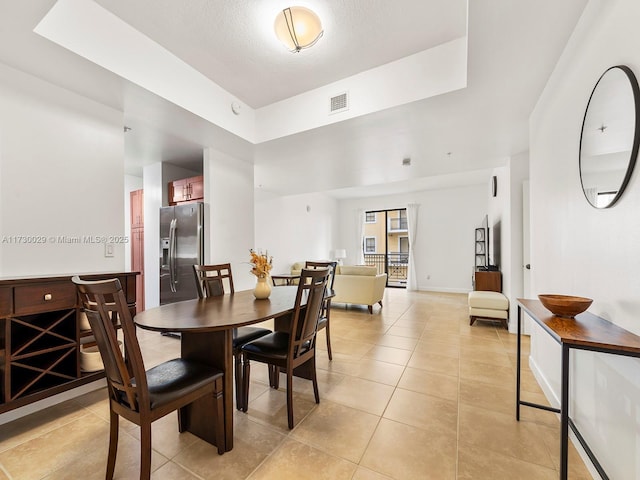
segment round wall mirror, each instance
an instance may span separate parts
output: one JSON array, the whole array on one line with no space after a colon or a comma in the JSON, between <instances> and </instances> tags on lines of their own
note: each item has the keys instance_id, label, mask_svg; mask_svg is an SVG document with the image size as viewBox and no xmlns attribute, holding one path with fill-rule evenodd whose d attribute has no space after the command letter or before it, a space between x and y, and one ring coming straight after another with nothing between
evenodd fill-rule
<instances>
[{"instance_id":1,"label":"round wall mirror","mask_svg":"<svg viewBox=\"0 0 640 480\"><path fill-rule=\"evenodd\" d=\"M580 176L584 194L589 203L596 208L606 208L612 206L621 196L629 180L636 161L640 141L638 119L640 111L640 93L637 80L632 71L627 66L615 66L606 70L595 85L586 108L581 133L579 159Z\"/></svg>"}]
</instances>

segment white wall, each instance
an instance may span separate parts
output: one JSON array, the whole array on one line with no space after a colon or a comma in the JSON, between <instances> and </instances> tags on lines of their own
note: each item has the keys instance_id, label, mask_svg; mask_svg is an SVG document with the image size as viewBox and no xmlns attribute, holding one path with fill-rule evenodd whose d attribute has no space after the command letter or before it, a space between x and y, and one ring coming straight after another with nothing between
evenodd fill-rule
<instances>
[{"instance_id":1,"label":"white wall","mask_svg":"<svg viewBox=\"0 0 640 480\"><path fill-rule=\"evenodd\" d=\"M494 169L492 173L497 179L497 188L496 197L492 196L489 189L488 211L490 231L490 261L492 265L498 265L502 276L502 291L510 300L510 319L509 328L512 333L516 331L517 306L516 299L523 296L522 243L522 182L528 178L528 152L524 152L507 159L506 166Z\"/></svg>"},{"instance_id":2,"label":"white wall","mask_svg":"<svg viewBox=\"0 0 640 480\"><path fill-rule=\"evenodd\" d=\"M357 238L357 213L358 209L374 210L404 208L409 203L419 203L417 235L415 250L418 289L451 292L466 292L472 289L472 277L474 262L474 229L480 226L484 217L487 213L487 182L483 184L417 192L399 195L375 197L339 201L338 208L340 217L339 230L340 234L338 244L347 250L346 264L357 262L357 253L361 246Z\"/></svg>"},{"instance_id":3,"label":"white wall","mask_svg":"<svg viewBox=\"0 0 640 480\"><path fill-rule=\"evenodd\" d=\"M578 165L579 138L584 110L594 85L606 68L625 63L639 76L640 72L640 30L637 26L640 15L640 3L636 0L591 0L531 118L530 127L531 233L532 292L582 295L595 299L589 310L636 334L640 334L638 315L640 308L640 187L637 168L621 200L611 209L597 210L588 205L581 189ZM576 423L605 468L610 478L631 479L640 476L640 360L581 352L572 355L571 413ZM532 331L531 365L551 398L559 400L560 351L548 335L537 328Z\"/></svg>"},{"instance_id":4,"label":"white wall","mask_svg":"<svg viewBox=\"0 0 640 480\"><path fill-rule=\"evenodd\" d=\"M0 244L0 276L13 276L124 270L125 265L124 254L126 243L115 243L114 256L106 258L104 242L88 240L85 236L124 237L124 143L121 113L0 64L0 214L3 238L9 240ZM21 243L27 239L39 241L44 243Z\"/></svg>"},{"instance_id":5,"label":"white wall","mask_svg":"<svg viewBox=\"0 0 640 480\"><path fill-rule=\"evenodd\" d=\"M205 263L232 263L235 290L244 290L254 288L256 279L251 275L248 263L250 249L255 247L254 228L254 190L253 165L212 148L207 148L204 152L204 172L205 230L209 233L205 237Z\"/></svg>"},{"instance_id":6,"label":"white wall","mask_svg":"<svg viewBox=\"0 0 640 480\"><path fill-rule=\"evenodd\" d=\"M159 218L159 210L163 205L162 201L163 195L163 170L162 163L156 163L143 167L144 213L145 230L144 243L144 258L145 308L148 309L159 305L159 292L160 244L159 233L160 229Z\"/></svg>"},{"instance_id":7,"label":"white wall","mask_svg":"<svg viewBox=\"0 0 640 480\"><path fill-rule=\"evenodd\" d=\"M342 247L336 243L338 235L338 202L333 198L321 193L299 195L280 197L257 190L255 206L256 247L267 251L274 259L273 273L288 273L292 264L299 261L333 259L335 249Z\"/></svg>"}]
</instances>

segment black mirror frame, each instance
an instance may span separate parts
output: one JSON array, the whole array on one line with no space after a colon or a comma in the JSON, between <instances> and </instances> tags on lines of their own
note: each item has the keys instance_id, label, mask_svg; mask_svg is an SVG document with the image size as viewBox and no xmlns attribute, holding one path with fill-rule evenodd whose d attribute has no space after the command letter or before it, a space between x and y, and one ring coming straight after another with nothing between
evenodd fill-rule
<instances>
[{"instance_id":1,"label":"black mirror frame","mask_svg":"<svg viewBox=\"0 0 640 480\"><path fill-rule=\"evenodd\" d=\"M615 65L605 70L596 83L592 91L586 106L581 129L579 149L579 163L580 181L583 193L587 201L593 208L600 209L610 208L619 200L627 186L634 169L640 146L640 90L636 76L630 68L625 65ZM614 69L619 69L626 74L632 89L634 100L635 115L634 138L631 153L624 178L618 190L616 195L609 204L603 207L598 207L592 204L586 194L582 177L582 142L586 120L592 98L600 82L608 72Z\"/></svg>"}]
</instances>

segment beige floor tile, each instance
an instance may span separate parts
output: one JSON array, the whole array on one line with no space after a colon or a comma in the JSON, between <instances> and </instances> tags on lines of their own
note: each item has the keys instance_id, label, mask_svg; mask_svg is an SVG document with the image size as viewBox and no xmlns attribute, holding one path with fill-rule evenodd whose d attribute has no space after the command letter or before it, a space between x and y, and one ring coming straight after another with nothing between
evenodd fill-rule
<instances>
[{"instance_id":1,"label":"beige floor tile","mask_svg":"<svg viewBox=\"0 0 640 480\"><path fill-rule=\"evenodd\" d=\"M414 338L397 336L396 335L386 334L388 335L383 335L378 338L375 343L379 345L413 351L417 344L418 340Z\"/></svg>"},{"instance_id":2,"label":"beige floor tile","mask_svg":"<svg viewBox=\"0 0 640 480\"><path fill-rule=\"evenodd\" d=\"M334 337L332 334L332 354L339 353L361 358L375 345L372 343L364 343L360 341L342 338L343 337Z\"/></svg>"},{"instance_id":3,"label":"beige floor tile","mask_svg":"<svg viewBox=\"0 0 640 480\"><path fill-rule=\"evenodd\" d=\"M468 346L462 346L460 349L460 355L461 363L468 361L472 361L504 367L512 367L509 357L506 352L502 351L485 350L485 349Z\"/></svg>"},{"instance_id":4,"label":"beige floor tile","mask_svg":"<svg viewBox=\"0 0 640 480\"><path fill-rule=\"evenodd\" d=\"M415 346L415 351L419 352L430 353L445 356L456 358L456 359L460 357L460 348L458 344L451 344L442 342L432 341L427 342L422 340Z\"/></svg>"},{"instance_id":5,"label":"beige floor tile","mask_svg":"<svg viewBox=\"0 0 640 480\"><path fill-rule=\"evenodd\" d=\"M472 447L463 443L459 448L458 459L458 480L554 480L558 479L558 473L555 469L545 467L500 454L489 449Z\"/></svg>"},{"instance_id":6,"label":"beige floor tile","mask_svg":"<svg viewBox=\"0 0 640 480\"><path fill-rule=\"evenodd\" d=\"M552 459L554 466L559 470L560 460L560 427L559 423L554 427L542 426L540 429L542 433L541 437ZM568 454L568 472L570 480L592 480L592 477L575 447L570 440Z\"/></svg>"},{"instance_id":7,"label":"beige floor tile","mask_svg":"<svg viewBox=\"0 0 640 480\"><path fill-rule=\"evenodd\" d=\"M288 433L287 399L286 388L286 384L281 384L279 390L270 389L258 397L254 400L249 402L248 409L246 413L250 419L259 423L275 428L283 433ZM296 393L294 390L293 399L294 425L296 425L310 413L316 405L314 397L308 395Z\"/></svg>"},{"instance_id":8,"label":"beige floor tile","mask_svg":"<svg viewBox=\"0 0 640 480\"><path fill-rule=\"evenodd\" d=\"M541 432L541 427L535 424L516 421L515 414L504 414L462 404L459 408L459 443L479 448L485 448L507 456L553 469L554 465L544 445L540 440Z\"/></svg>"},{"instance_id":9,"label":"beige floor tile","mask_svg":"<svg viewBox=\"0 0 640 480\"><path fill-rule=\"evenodd\" d=\"M185 469L175 463L170 461L165 464L155 471L151 476L151 480L197 480L200 478L194 475Z\"/></svg>"},{"instance_id":10,"label":"beige floor tile","mask_svg":"<svg viewBox=\"0 0 640 480\"><path fill-rule=\"evenodd\" d=\"M381 415L386 407L393 392L394 387L354 377L347 377L329 393L324 397L328 400L347 406L377 415Z\"/></svg>"},{"instance_id":11,"label":"beige floor tile","mask_svg":"<svg viewBox=\"0 0 640 480\"><path fill-rule=\"evenodd\" d=\"M399 336L418 339L421 335L424 329L424 326L415 326L411 327L395 326L395 325L389 329L387 333L391 335Z\"/></svg>"},{"instance_id":12,"label":"beige floor tile","mask_svg":"<svg viewBox=\"0 0 640 480\"><path fill-rule=\"evenodd\" d=\"M453 401L458 401L458 387L459 379L456 377L434 373L425 370L412 368L407 367L398 383L398 387L416 392L430 395Z\"/></svg>"},{"instance_id":13,"label":"beige floor tile","mask_svg":"<svg viewBox=\"0 0 640 480\"><path fill-rule=\"evenodd\" d=\"M425 330L421 336L419 340L418 346L424 345L428 345L434 342L438 344L445 344L453 346L460 346L460 336L456 334L438 332L433 330Z\"/></svg>"},{"instance_id":14,"label":"beige floor tile","mask_svg":"<svg viewBox=\"0 0 640 480\"><path fill-rule=\"evenodd\" d=\"M391 477L378 473L363 467L358 467L352 479L353 480L389 480Z\"/></svg>"},{"instance_id":15,"label":"beige floor tile","mask_svg":"<svg viewBox=\"0 0 640 480\"><path fill-rule=\"evenodd\" d=\"M479 362L480 361L461 361L460 366L460 377L466 379L473 380L498 386L507 388L512 385L515 385L515 373L511 367L498 366Z\"/></svg>"},{"instance_id":16,"label":"beige floor tile","mask_svg":"<svg viewBox=\"0 0 640 480\"><path fill-rule=\"evenodd\" d=\"M11 478L2 465L1 463L0 465L0 480L12 480Z\"/></svg>"},{"instance_id":17,"label":"beige floor tile","mask_svg":"<svg viewBox=\"0 0 640 480\"><path fill-rule=\"evenodd\" d=\"M234 449L219 456L215 447L199 440L189 449L172 460L184 469L194 473L199 478L207 480L239 480L244 479L267 458L267 455L244 443L234 440Z\"/></svg>"},{"instance_id":18,"label":"beige floor tile","mask_svg":"<svg viewBox=\"0 0 640 480\"><path fill-rule=\"evenodd\" d=\"M28 441L0 454L0 461L12 478L23 480L48 478L55 479L103 479L105 473L109 435L107 422L94 415L88 415L49 432L37 438ZM136 478L139 472L140 443L124 431L120 430L115 476L121 478ZM152 455L152 471L164 464L168 459L153 450Z\"/></svg>"},{"instance_id":19,"label":"beige floor tile","mask_svg":"<svg viewBox=\"0 0 640 480\"><path fill-rule=\"evenodd\" d=\"M355 463L359 462L379 421L379 416L371 414L335 403L328 401L324 401L292 432L291 436L297 440L315 447L333 455Z\"/></svg>"},{"instance_id":20,"label":"beige floor tile","mask_svg":"<svg viewBox=\"0 0 640 480\"><path fill-rule=\"evenodd\" d=\"M516 396L514 387L509 388L485 383L471 379L461 378L460 383L460 393L459 400L461 404L482 408L488 410L510 414L514 414L515 410Z\"/></svg>"},{"instance_id":21,"label":"beige floor tile","mask_svg":"<svg viewBox=\"0 0 640 480\"><path fill-rule=\"evenodd\" d=\"M354 370L353 375L360 378L388 385L396 386L406 368L402 365L398 365L368 358L364 358L359 361L356 369Z\"/></svg>"},{"instance_id":22,"label":"beige floor tile","mask_svg":"<svg viewBox=\"0 0 640 480\"><path fill-rule=\"evenodd\" d=\"M455 468L456 436L435 435L425 430L382 418L360 465L398 480L413 479L433 480L455 479Z\"/></svg>"},{"instance_id":23,"label":"beige floor tile","mask_svg":"<svg viewBox=\"0 0 640 480\"><path fill-rule=\"evenodd\" d=\"M398 388L394 393L382 417L423 429L434 435L457 436L457 426L458 406L457 402Z\"/></svg>"},{"instance_id":24,"label":"beige floor tile","mask_svg":"<svg viewBox=\"0 0 640 480\"><path fill-rule=\"evenodd\" d=\"M334 456L292 439L287 439L249 478L253 480L267 479L296 480L351 480L357 466L355 464Z\"/></svg>"},{"instance_id":25,"label":"beige floor tile","mask_svg":"<svg viewBox=\"0 0 640 480\"><path fill-rule=\"evenodd\" d=\"M381 362L385 362L403 366L407 364L412 355L411 351L402 349L375 345L365 354L364 358L368 358L377 360Z\"/></svg>"},{"instance_id":26,"label":"beige floor tile","mask_svg":"<svg viewBox=\"0 0 640 480\"><path fill-rule=\"evenodd\" d=\"M89 414L89 411L78 407L78 403L72 400L51 407L21 418L0 426L0 452L5 451L25 442L38 437L61 426L71 422Z\"/></svg>"},{"instance_id":27,"label":"beige floor tile","mask_svg":"<svg viewBox=\"0 0 640 480\"><path fill-rule=\"evenodd\" d=\"M430 371L430 372L443 374L453 376L458 376L459 372L459 359L451 357L419 351L415 351L407 365L408 367L421 369Z\"/></svg>"},{"instance_id":28,"label":"beige floor tile","mask_svg":"<svg viewBox=\"0 0 640 480\"><path fill-rule=\"evenodd\" d=\"M196 441L197 437L189 432L180 433L178 430L178 424L177 413L174 412L152 423L152 448L167 458L172 458L181 451L187 448ZM134 425L126 430L130 435L139 440L140 438L140 428Z\"/></svg>"}]
</instances>

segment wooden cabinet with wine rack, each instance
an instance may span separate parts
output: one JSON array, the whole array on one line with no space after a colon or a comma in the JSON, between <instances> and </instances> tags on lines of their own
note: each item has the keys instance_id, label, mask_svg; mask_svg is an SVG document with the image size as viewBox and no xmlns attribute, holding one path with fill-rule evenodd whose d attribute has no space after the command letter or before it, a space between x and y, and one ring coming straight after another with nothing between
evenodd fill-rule
<instances>
[{"instance_id":1,"label":"wooden cabinet with wine rack","mask_svg":"<svg viewBox=\"0 0 640 480\"><path fill-rule=\"evenodd\" d=\"M93 342L92 331L81 330L79 321L82 313L75 287L70 276L43 277L0 279L0 413L5 412L104 377L104 371L82 372L80 368L80 345ZM135 282L136 272L81 275L83 279L95 279L120 278L131 312L135 314L136 294Z\"/></svg>"}]
</instances>

